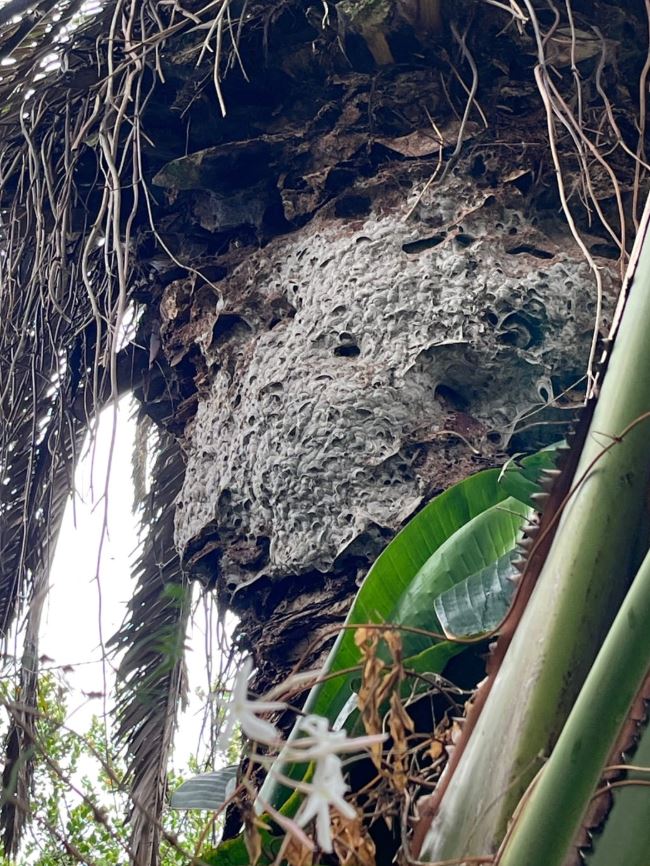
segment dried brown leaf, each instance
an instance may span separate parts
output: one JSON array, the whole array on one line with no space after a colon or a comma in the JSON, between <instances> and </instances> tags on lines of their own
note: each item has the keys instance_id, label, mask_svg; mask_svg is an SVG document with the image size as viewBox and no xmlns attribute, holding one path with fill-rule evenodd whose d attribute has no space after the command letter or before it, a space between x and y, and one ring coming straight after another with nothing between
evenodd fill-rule
<instances>
[{"instance_id":1,"label":"dried brown leaf","mask_svg":"<svg viewBox=\"0 0 650 866\"><path fill-rule=\"evenodd\" d=\"M138 866L157 862L160 833L160 819L167 791L167 766L178 707L185 700L186 680L184 657L185 635L190 606L191 588L182 568L173 541L175 499L182 482L184 462L180 448L170 436L161 435L153 471L157 483L145 501L142 520L144 528L143 541L134 570L139 582L129 606L129 615L110 643L118 652L124 650L118 669L116 715L118 724L117 737L127 748L131 795L136 806L131 817L132 832L131 845L136 853Z\"/></svg>"},{"instance_id":2,"label":"dried brown leaf","mask_svg":"<svg viewBox=\"0 0 650 866\"><path fill-rule=\"evenodd\" d=\"M368 627L361 626L356 629L354 633L354 638L356 646L360 648L366 643L370 643L378 639L378 634L377 630L366 628Z\"/></svg>"},{"instance_id":3,"label":"dried brown leaf","mask_svg":"<svg viewBox=\"0 0 650 866\"><path fill-rule=\"evenodd\" d=\"M391 708L397 695L396 690L403 679L404 674L401 662L402 644L400 634L393 629L375 630L361 628L357 630L355 638L363 657L361 682L358 699L359 709L366 733L371 734L381 733L383 729L382 707L389 700ZM380 742L371 746L371 757L376 767L381 770L383 750ZM388 665L384 660L378 657L378 649L383 640L393 659L392 665ZM401 703L397 696L397 702L401 708ZM406 724L411 724L410 719Z\"/></svg>"},{"instance_id":4,"label":"dried brown leaf","mask_svg":"<svg viewBox=\"0 0 650 866\"><path fill-rule=\"evenodd\" d=\"M395 663L397 664L401 664L402 654L402 642L400 634L395 630L387 630L381 634L386 643Z\"/></svg>"},{"instance_id":5,"label":"dried brown leaf","mask_svg":"<svg viewBox=\"0 0 650 866\"><path fill-rule=\"evenodd\" d=\"M438 139L432 129L424 129L420 130L416 130L406 135L394 138L389 138L381 137L376 139L377 142L387 148L408 158L415 158L427 156L437 152L443 142Z\"/></svg>"},{"instance_id":6,"label":"dried brown leaf","mask_svg":"<svg viewBox=\"0 0 650 866\"><path fill-rule=\"evenodd\" d=\"M281 854L282 860L287 862L291 866L312 866L313 860L313 849L306 846L294 835L288 833L283 844Z\"/></svg>"},{"instance_id":7,"label":"dried brown leaf","mask_svg":"<svg viewBox=\"0 0 650 866\"><path fill-rule=\"evenodd\" d=\"M244 840L249 858L250 866L255 866L262 854L262 839L252 810L247 809L244 813Z\"/></svg>"},{"instance_id":8,"label":"dried brown leaf","mask_svg":"<svg viewBox=\"0 0 650 866\"><path fill-rule=\"evenodd\" d=\"M375 845L359 815L352 819L348 819L335 812L332 820L333 842L334 850L338 857L341 866L375 866L376 858L376 852Z\"/></svg>"},{"instance_id":9,"label":"dried brown leaf","mask_svg":"<svg viewBox=\"0 0 650 866\"><path fill-rule=\"evenodd\" d=\"M407 768L408 742L408 733L412 733L414 729L414 722L406 711L400 699L398 691L394 691L391 695L390 702L390 710L388 718L388 726L393 743L389 756L391 767L390 781L394 788L401 793L405 791L408 779Z\"/></svg>"}]
</instances>

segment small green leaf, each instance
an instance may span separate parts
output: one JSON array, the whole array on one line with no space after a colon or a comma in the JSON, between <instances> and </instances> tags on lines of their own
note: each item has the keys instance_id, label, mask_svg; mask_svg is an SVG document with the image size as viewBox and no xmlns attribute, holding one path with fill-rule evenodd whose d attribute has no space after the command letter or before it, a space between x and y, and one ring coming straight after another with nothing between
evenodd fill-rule
<instances>
[{"instance_id":1,"label":"small green leaf","mask_svg":"<svg viewBox=\"0 0 650 866\"><path fill-rule=\"evenodd\" d=\"M227 766L215 771L195 776L186 781L171 794L170 807L177 810L198 809L214 811L221 808L235 788L238 764Z\"/></svg>"},{"instance_id":2,"label":"small green leaf","mask_svg":"<svg viewBox=\"0 0 650 866\"><path fill-rule=\"evenodd\" d=\"M558 442L543 450L519 460L515 457L504 466L499 477L499 484L508 495L531 507L536 507L530 497L535 493L540 492L542 475L545 470L556 468L560 455L559 449L563 446L565 442Z\"/></svg>"},{"instance_id":3,"label":"small green leaf","mask_svg":"<svg viewBox=\"0 0 650 866\"><path fill-rule=\"evenodd\" d=\"M236 837L222 842L213 850L201 853L201 860L211 866L250 866L250 856L247 850L243 834ZM284 836L273 836L267 829L259 829L262 845L262 854L256 866L267 866L275 861Z\"/></svg>"}]
</instances>

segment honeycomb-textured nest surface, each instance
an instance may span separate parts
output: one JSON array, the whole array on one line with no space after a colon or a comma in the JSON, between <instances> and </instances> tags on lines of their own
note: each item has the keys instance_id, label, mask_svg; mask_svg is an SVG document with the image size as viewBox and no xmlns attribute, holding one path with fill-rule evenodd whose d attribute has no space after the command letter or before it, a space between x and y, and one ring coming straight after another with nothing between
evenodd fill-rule
<instances>
[{"instance_id":1,"label":"honeycomb-textured nest surface","mask_svg":"<svg viewBox=\"0 0 650 866\"><path fill-rule=\"evenodd\" d=\"M463 450L468 445L452 433L461 433L480 452L501 436L502 445L518 419L551 399L561 370L563 387L584 371L594 321L595 295L591 270L567 240L547 237L518 209L453 183L418 204L414 221L404 220L405 209L382 213L375 202L367 218L345 223L325 217L270 249L257 251L231 279L264 298L283 297L296 314L268 328L249 318L228 347L228 363L213 340L199 340L212 373L208 399L202 399L185 443L189 462L176 516L176 539L181 552L207 538L223 553L222 566L228 586L233 590L264 575L272 578L317 569L325 572L352 543L374 526L394 531L418 507L435 482L435 460L422 461L422 449L431 456L451 443ZM238 313L227 301L221 317Z\"/></svg>"}]
</instances>

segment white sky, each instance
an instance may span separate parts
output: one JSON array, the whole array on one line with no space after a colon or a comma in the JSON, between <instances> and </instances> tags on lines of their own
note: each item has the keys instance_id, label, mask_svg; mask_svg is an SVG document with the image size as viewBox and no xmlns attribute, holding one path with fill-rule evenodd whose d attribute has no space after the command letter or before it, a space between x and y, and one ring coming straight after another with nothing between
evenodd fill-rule
<instances>
[{"instance_id":1,"label":"white sky","mask_svg":"<svg viewBox=\"0 0 650 866\"><path fill-rule=\"evenodd\" d=\"M43 668L68 664L75 669L65 675L71 689L69 697L69 725L82 734L86 730L93 715L101 715L110 708L114 678L110 663L103 663L100 635L107 642L122 622L133 587L130 575L130 563L137 544L137 519L132 512L131 458L135 429L134 423L129 420L130 408L128 400L123 400L118 410L108 496L104 496L107 463L113 430L114 409L110 406L102 415L94 445L85 448L76 474L77 498L68 504L57 548L51 576L51 590L45 612L39 652L53 660L43 662ZM174 763L179 767L185 766L189 755L197 750L203 704L195 697L184 715L176 740L180 746ZM192 630L188 660L191 691L198 686L207 691L203 651L204 639L202 623L197 623ZM104 693L104 674L107 678L108 698L88 698L87 693ZM105 517L107 526L98 572L98 554Z\"/></svg>"},{"instance_id":2,"label":"white sky","mask_svg":"<svg viewBox=\"0 0 650 866\"><path fill-rule=\"evenodd\" d=\"M76 476L77 496L68 505L58 543L51 576L51 588L41 631L40 655L50 658L42 662L42 668L69 666L74 670L66 671L65 678L70 687L68 724L81 733L86 731L93 715L100 716L110 710L114 676L109 662L103 659L102 640L107 642L119 627L126 613L126 603L133 593L130 565L138 540L138 521L132 510L131 457L136 426L129 421L130 409L128 399L123 399L117 415L111 406L102 414L95 441L83 454ZM177 747L174 764L178 767L185 765L188 755L198 753L204 703L192 695L197 687L208 693L204 655L206 626L199 617L190 630L187 659L190 678L190 703L176 736ZM85 0L66 33L60 32L57 40L64 43L83 17L95 14L102 6L101 0ZM60 66L59 54L53 53L46 58L38 78ZM107 467L115 418L115 437L108 495L105 495ZM234 618L229 616L226 623L230 633L234 626ZM218 672L220 666L215 658L212 671ZM90 696L107 691L106 698ZM13 63L12 59L4 59L0 65ZM0 9L9 1L0 0ZM102 532L105 520L109 531Z\"/></svg>"},{"instance_id":3,"label":"white sky","mask_svg":"<svg viewBox=\"0 0 650 866\"><path fill-rule=\"evenodd\" d=\"M107 641L122 621L131 589L129 562L137 543L137 522L131 511L132 493L130 477L130 458L134 435L134 425L128 422L128 404L122 403L117 418L112 470L107 500L103 495L113 422L113 410L109 409L102 417L94 446L85 450L76 475L77 497L68 503L51 574L51 588L41 640L41 653L53 659L55 665L71 665L76 668L67 678L76 690L70 705L74 726L85 726L91 715L103 713L102 701L85 699L81 692L104 692L100 640L100 603L101 607L101 633ZM108 527L103 546L98 579L98 554L105 515ZM44 667L53 663L44 661Z\"/></svg>"}]
</instances>

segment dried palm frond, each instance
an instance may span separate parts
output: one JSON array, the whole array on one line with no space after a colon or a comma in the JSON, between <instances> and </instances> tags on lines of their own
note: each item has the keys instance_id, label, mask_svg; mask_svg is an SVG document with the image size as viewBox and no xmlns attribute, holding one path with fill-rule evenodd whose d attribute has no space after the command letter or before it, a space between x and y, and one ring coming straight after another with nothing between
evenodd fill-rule
<instances>
[{"instance_id":1,"label":"dried palm frond","mask_svg":"<svg viewBox=\"0 0 650 866\"><path fill-rule=\"evenodd\" d=\"M134 254L136 227L149 221L149 202L141 171L141 115L149 93L161 76L160 51L167 37L200 24L211 28L226 0L200 5L201 17L180 15L179 7L147 0L100 0L92 7L78 0L10 0L0 7L0 382L0 631L5 641L21 615L27 610L22 669L16 687L25 707L34 706L40 611L48 586L49 569L67 498L72 490L77 449L97 410L131 383L120 374L122 329L137 265ZM145 518L150 530L136 574L143 579L132 605L130 626L120 633L134 640L135 651L124 655L121 694L121 734L131 747L135 796L146 808L135 813L136 835L143 840L151 831L147 815L159 816L164 792L164 768L182 676L181 656L188 592L173 551L173 501L183 469L179 456L167 442L156 465L162 477ZM1 820L8 852L17 849L22 819L15 802L28 803L30 729L27 715L12 721L5 774L20 790L5 802ZM151 736L154 720L162 726L156 736ZM144 641L142 628L152 636Z\"/></svg>"},{"instance_id":2,"label":"dried palm frond","mask_svg":"<svg viewBox=\"0 0 650 866\"><path fill-rule=\"evenodd\" d=\"M174 503L183 480L184 464L181 450L169 435L161 434L152 473L153 482L143 508L142 523L144 530L143 546L136 563L137 589L128 605L129 613L126 621L111 642L116 651L124 653L119 664L117 704L118 739L126 744L129 757L130 790L134 805L131 846L138 856L134 866L150 866L157 863L160 838L160 816L165 799L167 779L167 767L178 707L185 699L186 685L184 647L191 597L191 587L183 572L174 543Z\"/></svg>"},{"instance_id":3,"label":"dried palm frond","mask_svg":"<svg viewBox=\"0 0 650 866\"><path fill-rule=\"evenodd\" d=\"M34 544L28 548L24 563L30 575L30 600L22 641L23 645L18 687L18 708L12 716L5 744L5 766L1 776L6 798L0 813L4 850L16 855L26 817L25 808L29 806L33 768L33 728L36 716L29 710L36 709L39 665L39 637L42 611L49 587L49 575L58 534L63 518L74 465L74 456L80 444L80 431L72 432L69 427L69 438L60 449L54 449L50 456L58 459L52 467L49 482L41 492L44 501L35 511L42 512L41 521L23 526L23 532ZM0 561L6 565L4 558Z\"/></svg>"}]
</instances>

